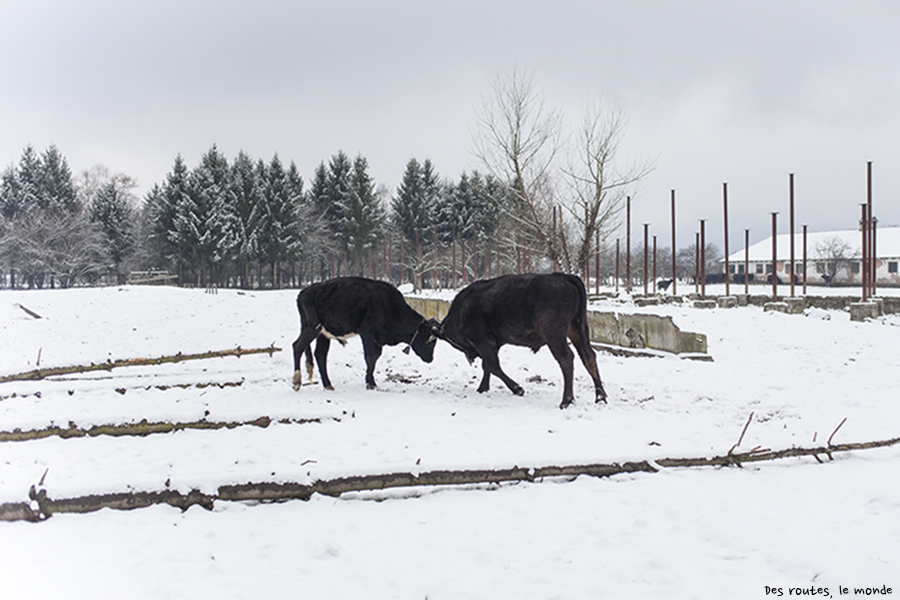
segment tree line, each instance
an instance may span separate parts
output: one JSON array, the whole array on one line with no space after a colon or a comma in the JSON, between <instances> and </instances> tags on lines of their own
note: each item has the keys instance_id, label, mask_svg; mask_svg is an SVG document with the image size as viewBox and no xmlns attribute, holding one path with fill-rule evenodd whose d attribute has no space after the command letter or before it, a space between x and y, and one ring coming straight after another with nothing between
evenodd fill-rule
<instances>
[{"instance_id":1,"label":"tree line","mask_svg":"<svg viewBox=\"0 0 900 600\"><path fill-rule=\"evenodd\" d=\"M550 108L532 76L518 71L498 80L476 115L474 150L485 170L464 172L455 180L442 178L429 160L410 159L395 193L375 184L364 155L352 158L342 151L320 163L307 183L292 160L286 165L277 154L267 161L241 152L231 161L213 145L193 167L177 155L170 171L139 200L134 179L97 166L74 177L61 153L53 145L41 154L28 146L17 163L5 168L0 179L0 279L5 285L34 287L126 282L129 272L159 270L175 274L180 285L279 288L346 274L376 276L398 283L413 281L418 286L457 286L475 278L527 271L564 271L603 281L625 273L626 250L615 260L624 202L653 168L651 160L623 166L616 158L624 130L624 114L595 103L585 110L580 127L569 131L559 110ZM683 278L695 270L696 251L691 245L678 251L678 277ZM656 276L671 279L671 249L659 248ZM631 251L633 283L643 283L641 243ZM711 247L706 250L707 272L719 254Z\"/></svg>"},{"instance_id":2,"label":"tree line","mask_svg":"<svg viewBox=\"0 0 900 600\"><path fill-rule=\"evenodd\" d=\"M17 163L6 168L0 179L0 266L5 284L12 287L64 287L105 283L124 283L130 271L165 270L177 274L180 284L253 288L285 286L342 274L372 274L375 268L387 271L386 257L390 257L391 277L412 280L450 260L446 249L456 241L478 243L498 233L497 213L506 188L490 176L464 172L456 182L441 179L429 160L410 159L395 195L376 185L364 155L352 159L342 151L319 164L307 186L293 160L286 166L276 153L268 162L241 152L230 162L214 144L191 168L180 154L162 182L154 184L142 200L134 196L135 180L97 166L74 177L63 154L53 145L41 154L29 145ZM464 264L461 255L459 269L475 269L472 260Z\"/></svg>"}]
</instances>

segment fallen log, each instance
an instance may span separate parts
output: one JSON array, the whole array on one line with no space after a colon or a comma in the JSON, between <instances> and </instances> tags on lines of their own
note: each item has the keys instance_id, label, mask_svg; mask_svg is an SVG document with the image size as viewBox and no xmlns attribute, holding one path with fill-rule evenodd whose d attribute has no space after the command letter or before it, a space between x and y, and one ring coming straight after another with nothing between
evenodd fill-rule
<instances>
[{"instance_id":1,"label":"fallen log","mask_svg":"<svg viewBox=\"0 0 900 600\"><path fill-rule=\"evenodd\" d=\"M525 468L516 466L508 469L468 470L442 470L419 473L402 472L337 478L305 484L293 482L262 482L220 486L215 494L205 494L195 489L185 494L172 490L105 494L55 500L48 497L45 489L30 488L29 496L32 502L0 504L0 521L42 521L57 513L84 513L106 508L125 510L159 504L168 504L185 510L196 504L211 509L215 501L283 502L289 500L307 500L316 493L335 497L347 492L374 491L402 487L443 486L521 482L538 482L546 478L587 476L606 477L618 474L639 472L656 473L661 468L716 466L739 466L743 462L758 462L790 457L827 455L831 458L832 453L892 446L900 443L900 437L886 440L832 445L814 448L793 448L776 451L752 451L708 458L668 458L652 461Z\"/></svg>"},{"instance_id":2,"label":"fallen log","mask_svg":"<svg viewBox=\"0 0 900 600\"><path fill-rule=\"evenodd\" d=\"M233 356L238 357L245 355L266 353L271 357L274 353L282 350L272 345L265 348L256 348L244 349L239 346L233 349L192 354L184 354L180 353L152 358L141 358L110 360L104 363L48 368L41 368L21 373L4 376L0 376L0 383L15 381L27 381L40 380L51 376L98 371L110 371L115 368L158 365L168 363L177 363L185 361Z\"/></svg>"},{"instance_id":3,"label":"fallen log","mask_svg":"<svg viewBox=\"0 0 900 600\"><path fill-rule=\"evenodd\" d=\"M0 431L0 443L36 440L52 437L59 437L63 439L90 437L96 437L102 435L115 437L126 436L144 437L149 435L169 433L186 430L205 430L234 429L238 427L251 426L266 428L274 421L266 415L250 421L208 421L204 419L188 422L149 422L145 419L137 423L95 425L89 428L80 428L71 422L68 427L53 426L44 428L23 431L16 429L9 431ZM280 419L277 423L290 424L321 423L323 419L316 417L305 419ZM340 418L330 417L339 422Z\"/></svg>"}]
</instances>

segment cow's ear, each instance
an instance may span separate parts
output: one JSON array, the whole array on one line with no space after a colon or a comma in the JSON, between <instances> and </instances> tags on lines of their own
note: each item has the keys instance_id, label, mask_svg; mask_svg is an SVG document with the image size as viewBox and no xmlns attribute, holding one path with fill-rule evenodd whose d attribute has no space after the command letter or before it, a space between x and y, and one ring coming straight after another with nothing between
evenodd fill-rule
<instances>
[{"instance_id":1,"label":"cow's ear","mask_svg":"<svg viewBox=\"0 0 900 600\"><path fill-rule=\"evenodd\" d=\"M402 351L403 353L408 355L410 352L410 347L408 344Z\"/></svg>"}]
</instances>

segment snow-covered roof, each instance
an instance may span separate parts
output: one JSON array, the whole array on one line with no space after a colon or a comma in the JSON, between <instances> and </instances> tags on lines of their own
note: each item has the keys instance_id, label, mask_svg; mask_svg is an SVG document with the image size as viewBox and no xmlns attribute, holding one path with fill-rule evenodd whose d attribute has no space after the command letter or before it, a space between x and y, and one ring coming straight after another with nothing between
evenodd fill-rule
<instances>
[{"instance_id":1,"label":"snow-covered roof","mask_svg":"<svg viewBox=\"0 0 900 600\"><path fill-rule=\"evenodd\" d=\"M850 230L827 231L817 232L807 232L807 260L814 260L818 258L817 247L827 240L838 238L849 246L849 255L861 257L862 234L860 230ZM885 227L876 229L876 256L881 259L894 258L900 258L900 227ZM770 236L763 240L749 246L749 261L772 261L772 238ZM777 260L785 261L790 259L790 233L777 234ZM802 231L794 234L795 260L800 261L803 257L803 236ZM729 255L729 261L733 263L744 261L744 248Z\"/></svg>"}]
</instances>

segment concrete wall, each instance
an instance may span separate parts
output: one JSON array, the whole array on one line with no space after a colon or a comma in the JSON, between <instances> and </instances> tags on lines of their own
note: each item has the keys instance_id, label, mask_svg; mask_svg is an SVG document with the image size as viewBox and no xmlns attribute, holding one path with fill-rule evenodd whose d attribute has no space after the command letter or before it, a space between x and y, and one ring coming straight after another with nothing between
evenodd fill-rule
<instances>
[{"instance_id":1,"label":"concrete wall","mask_svg":"<svg viewBox=\"0 0 900 600\"><path fill-rule=\"evenodd\" d=\"M642 314L619 314L611 312L587 311L591 342L607 344L628 348L647 348L679 354L684 353L707 353L707 337L702 334L681 331L674 323L671 317ZM412 297L406 297L407 303L415 310L427 318L443 320L449 309L450 301Z\"/></svg>"}]
</instances>

